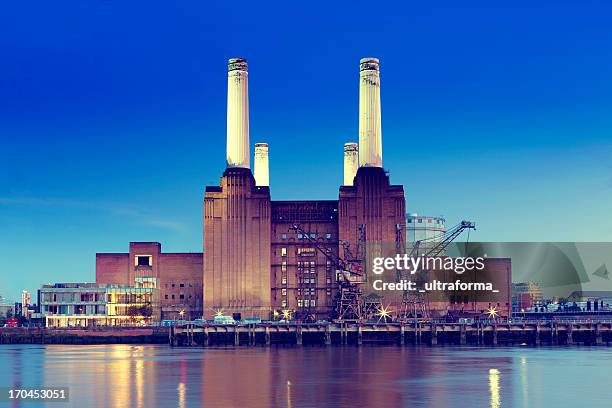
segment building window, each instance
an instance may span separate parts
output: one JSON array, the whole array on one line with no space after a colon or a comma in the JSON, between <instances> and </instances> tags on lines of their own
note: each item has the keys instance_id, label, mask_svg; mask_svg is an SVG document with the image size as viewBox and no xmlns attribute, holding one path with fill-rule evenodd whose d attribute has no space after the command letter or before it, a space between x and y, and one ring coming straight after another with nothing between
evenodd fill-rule
<instances>
[{"instance_id":1,"label":"building window","mask_svg":"<svg viewBox=\"0 0 612 408\"><path fill-rule=\"evenodd\" d=\"M166 299L168 299L168 295L166 293L165 298Z\"/></svg>"},{"instance_id":2,"label":"building window","mask_svg":"<svg viewBox=\"0 0 612 408\"><path fill-rule=\"evenodd\" d=\"M283 308L287 307L287 301L285 300L284 299L281 303L281 305Z\"/></svg>"},{"instance_id":3,"label":"building window","mask_svg":"<svg viewBox=\"0 0 612 408\"><path fill-rule=\"evenodd\" d=\"M286 261L282 261L281 267L281 271L284 272L288 271L287 270L287 263Z\"/></svg>"},{"instance_id":4,"label":"building window","mask_svg":"<svg viewBox=\"0 0 612 408\"><path fill-rule=\"evenodd\" d=\"M282 233L281 236L281 240L285 240L287 239L287 235L286 233Z\"/></svg>"},{"instance_id":5,"label":"building window","mask_svg":"<svg viewBox=\"0 0 612 408\"><path fill-rule=\"evenodd\" d=\"M282 276L281 282L284 286L285 285L287 284L287 280L286 276Z\"/></svg>"},{"instance_id":6,"label":"building window","mask_svg":"<svg viewBox=\"0 0 612 408\"><path fill-rule=\"evenodd\" d=\"M408 219L407 221L408 223L412 223L412 219Z\"/></svg>"},{"instance_id":7,"label":"building window","mask_svg":"<svg viewBox=\"0 0 612 408\"><path fill-rule=\"evenodd\" d=\"M150 255L139 255L135 256L135 266L152 266L152 256Z\"/></svg>"},{"instance_id":8,"label":"building window","mask_svg":"<svg viewBox=\"0 0 612 408\"><path fill-rule=\"evenodd\" d=\"M298 299L297 302L298 307L302 307L303 305L303 301L300 299Z\"/></svg>"},{"instance_id":9,"label":"building window","mask_svg":"<svg viewBox=\"0 0 612 408\"><path fill-rule=\"evenodd\" d=\"M325 238L329 240L330 238L331 240L331 234L329 233L328 232L325 236Z\"/></svg>"},{"instance_id":10,"label":"building window","mask_svg":"<svg viewBox=\"0 0 612 408\"><path fill-rule=\"evenodd\" d=\"M315 248L310 247L306 247L304 248L298 248L298 255L303 256L315 256Z\"/></svg>"},{"instance_id":11,"label":"building window","mask_svg":"<svg viewBox=\"0 0 612 408\"><path fill-rule=\"evenodd\" d=\"M287 296L287 289L285 288L283 288L281 292L282 296Z\"/></svg>"},{"instance_id":12,"label":"building window","mask_svg":"<svg viewBox=\"0 0 612 408\"><path fill-rule=\"evenodd\" d=\"M327 284L331 284L332 282L331 277L327 277L326 282Z\"/></svg>"},{"instance_id":13,"label":"building window","mask_svg":"<svg viewBox=\"0 0 612 408\"><path fill-rule=\"evenodd\" d=\"M175 298L175 295L173 294L172 293L171 297L174 301Z\"/></svg>"},{"instance_id":14,"label":"building window","mask_svg":"<svg viewBox=\"0 0 612 408\"><path fill-rule=\"evenodd\" d=\"M316 305L316 303L314 299L313 299L311 300L310 301L310 306L315 307Z\"/></svg>"},{"instance_id":15,"label":"building window","mask_svg":"<svg viewBox=\"0 0 612 408\"><path fill-rule=\"evenodd\" d=\"M281 250L281 255L282 257L286 257L287 255L287 249L286 247L282 247Z\"/></svg>"},{"instance_id":16,"label":"building window","mask_svg":"<svg viewBox=\"0 0 612 408\"><path fill-rule=\"evenodd\" d=\"M331 295L331 289L327 289L326 292L326 293L328 296Z\"/></svg>"},{"instance_id":17,"label":"building window","mask_svg":"<svg viewBox=\"0 0 612 408\"><path fill-rule=\"evenodd\" d=\"M178 286L182 287L186 286L182 283Z\"/></svg>"}]
</instances>

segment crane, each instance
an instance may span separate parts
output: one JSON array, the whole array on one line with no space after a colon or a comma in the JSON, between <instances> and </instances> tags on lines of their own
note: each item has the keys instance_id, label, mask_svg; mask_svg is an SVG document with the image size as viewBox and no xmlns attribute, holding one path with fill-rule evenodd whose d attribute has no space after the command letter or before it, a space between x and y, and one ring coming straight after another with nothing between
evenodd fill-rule
<instances>
[{"instance_id":1,"label":"crane","mask_svg":"<svg viewBox=\"0 0 612 408\"><path fill-rule=\"evenodd\" d=\"M303 238L310 242L315 249L325 256L324 257L334 265L336 272L336 277L338 284L338 290L335 309L335 315L340 320L361 320L363 317L362 293L361 284L365 283L365 276L363 272L363 257L361 253L363 250L365 242L365 225L359 226L357 247L354 254L350 249L348 242L344 241L342 243L344 254L342 257L334 252L324 249L311 234L306 231L298 224L294 223L289 229L301 234Z\"/></svg>"},{"instance_id":2,"label":"crane","mask_svg":"<svg viewBox=\"0 0 612 408\"><path fill-rule=\"evenodd\" d=\"M442 235L431 237L421 240L415 242L408 256L411 257L422 255L428 257L433 257L440 256L448 246L454 240L465 230L475 230L475 223L471 221L462 221ZM402 304L400 313L398 317L399 320L407 321L411 314L416 321L419 315L423 318L429 317L429 304L427 294L417 291L412 291L404 290L402 298ZM422 288L426 271L421 270L416 272L416 285ZM420 253L422 244L432 242L431 248L425 248L425 252ZM402 272L398 270L397 273L398 281L408 278L402 275ZM404 275L407 272L403 271Z\"/></svg>"}]
</instances>

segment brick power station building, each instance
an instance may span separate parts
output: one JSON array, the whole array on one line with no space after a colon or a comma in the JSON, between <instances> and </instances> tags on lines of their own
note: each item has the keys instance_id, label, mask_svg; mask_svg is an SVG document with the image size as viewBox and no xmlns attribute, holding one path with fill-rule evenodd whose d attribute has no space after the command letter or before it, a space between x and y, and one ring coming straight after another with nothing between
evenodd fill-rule
<instances>
[{"instance_id":1,"label":"brick power station building","mask_svg":"<svg viewBox=\"0 0 612 408\"><path fill-rule=\"evenodd\" d=\"M209 319L218 309L227 314L239 313L243 317L269 318L274 310L288 309L300 316L310 315L325 319L333 312L338 288L336 266L331 259L361 250L365 244L372 246L394 243L405 238L397 232L406 230L406 210L403 186L391 184L387 173L383 170L380 98L380 74L378 58L363 58L360 64L359 143L347 143L344 148L344 184L340 186L338 200L300 201L272 201L268 174L268 144L255 143L254 175L250 167L248 88L248 68L246 60L237 58L228 62L227 139L227 165L218 185L206 187L203 205L203 253L163 253L159 242L130 242L129 253L99 253L96 257L96 283L143 284L157 288L163 318L174 318L181 310L192 318L203 316Z\"/></svg>"}]
</instances>

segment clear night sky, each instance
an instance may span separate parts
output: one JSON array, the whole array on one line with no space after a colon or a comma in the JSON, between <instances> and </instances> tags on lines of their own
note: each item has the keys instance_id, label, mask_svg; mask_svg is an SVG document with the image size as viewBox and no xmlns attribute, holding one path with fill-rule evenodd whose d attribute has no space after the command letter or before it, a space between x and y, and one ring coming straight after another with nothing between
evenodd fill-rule
<instances>
[{"instance_id":1,"label":"clear night sky","mask_svg":"<svg viewBox=\"0 0 612 408\"><path fill-rule=\"evenodd\" d=\"M230 2L226 8L209 2L122 2L116 1L14 2L2 4L0 23L0 294L15 300L23 287L34 291L42 282L94 281L95 252L126 252L130 241L160 241L164 251L202 251L201 205L204 185L217 184L225 164L226 59L245 56L250 64L251 144L262 140L270 143L272 199L336 199L342 178L342 143L358 139L358 64L361 57L381 58L383 130L383 164L396 184L404 184L408 211L444 216L451 225L463 218L476 221L478 229L471 240L611 241L612 235L612 7L607 1L537 1L539 2L443 1L387 5L383 2L306 2L304 7L291 7L292 2Z\"/></svg>"}]
</instances>

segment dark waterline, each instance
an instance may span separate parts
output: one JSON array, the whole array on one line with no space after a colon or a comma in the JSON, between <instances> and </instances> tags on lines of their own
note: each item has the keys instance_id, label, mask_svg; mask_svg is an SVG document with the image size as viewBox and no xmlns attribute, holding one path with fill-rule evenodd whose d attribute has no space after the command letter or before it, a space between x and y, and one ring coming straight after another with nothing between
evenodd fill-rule
<instances>
[{"instance_id":1,"label":"dark waterline","mask_svg":"<svg viewBox=\"0 0 612 408\"><path fill-rule=\"evenodd\" d=\"M600 347L537 348L415 347L313 347L173 349L166 346L102 345L94 346L41 345L2 345L0 349L0 387L17 387L66 386L70 388L70 403L26 404L24 406L165 407L339 407L344 406L403 407L533 407L608 406L612 394L609 385L612 349Z\"/></svg>"}]
</instances>

